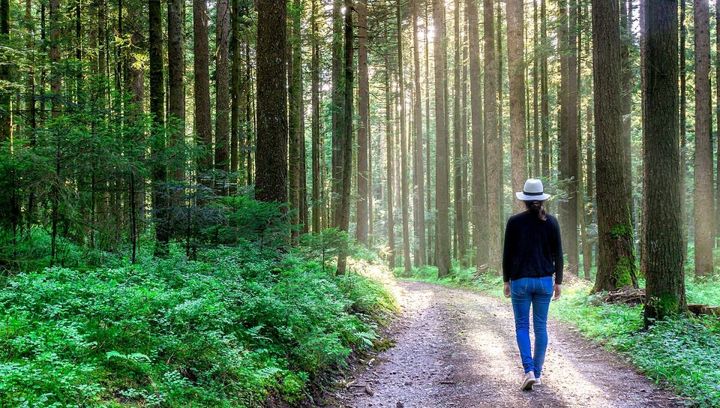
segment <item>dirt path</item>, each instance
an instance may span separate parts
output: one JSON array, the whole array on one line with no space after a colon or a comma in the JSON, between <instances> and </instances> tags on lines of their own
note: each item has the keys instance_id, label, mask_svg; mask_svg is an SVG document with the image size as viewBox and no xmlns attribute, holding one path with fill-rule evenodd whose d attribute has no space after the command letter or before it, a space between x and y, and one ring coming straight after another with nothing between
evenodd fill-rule
<instances>
[{"instance_id":1,"label":"dirt path","mask_svg":"<svg viewBox=\"0 0 720 408\"><path fill-rule=\"evenodd\" d=\"M346 407L571 407L684 407L681 399L657 387L614 355L591 343L554 321L549 322L550 345L547 353L542 385L529 392L519 391L522 370L516 344L510 303L474 292L415 282L399 282L397 288L397 294L404 313L394 330L396 346L380 354L363 372L357 371L344 390L337 393L329 406Z\"/></svg>"}]
</instances>

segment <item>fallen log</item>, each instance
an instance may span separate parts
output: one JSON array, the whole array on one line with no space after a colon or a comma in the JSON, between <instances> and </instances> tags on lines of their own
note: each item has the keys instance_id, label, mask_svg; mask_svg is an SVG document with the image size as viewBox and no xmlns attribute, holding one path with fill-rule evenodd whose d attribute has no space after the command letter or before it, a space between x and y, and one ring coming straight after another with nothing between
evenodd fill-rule
<instances>
[{"instance_id":1,"label":"fallen log","mask_svg":"<svg viewBox=\"0 0 720 408\"><path fill-rule=\"evenodd\" d=\"M643 304L645 301L645 290L643 289L629 287L625 287L617 290L605 293L602 298L603 302L608 303L616 303L632 305Z\"/></svg>"},{"instance_id":2,"label":"fallen log","mask_svg":"<svg viewBox=\"0 0 720 408\"><path fill-rule=\"evenodd\" d=\"M713 306L698 304L688 304L688 309L689 311L697 316L704 315L716 316L720 317L720 306Z\"/></svg>"}]
</instances>

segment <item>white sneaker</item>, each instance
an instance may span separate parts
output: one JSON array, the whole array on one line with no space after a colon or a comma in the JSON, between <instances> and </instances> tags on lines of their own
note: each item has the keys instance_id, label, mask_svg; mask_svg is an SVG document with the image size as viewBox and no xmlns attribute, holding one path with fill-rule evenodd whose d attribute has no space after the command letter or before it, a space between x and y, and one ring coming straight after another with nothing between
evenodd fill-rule
<instances>
[{"instance_id":1,"label":"white sneaker","mask_svg":"<svg viewBox=\"0 0 720 408\"><path fill-rule=\"evenodd\" d=\"M535 380L534 386L539 386L543 385L541 381L541 378L536 378L536 382Z\"/></svg>"},{"instance_id":2,"label":"white sneaker","mask_svg":"<svg viewBox=\"0 0 720 408\"><path fill-rule=\"evenodd\" d=\"M536 382L537 381L535 377L533 372L532 371L525 374L523 382L521 388L521 390L526 391L528 391L532 390L533 386Z\"/></svg>"}]
</instances>

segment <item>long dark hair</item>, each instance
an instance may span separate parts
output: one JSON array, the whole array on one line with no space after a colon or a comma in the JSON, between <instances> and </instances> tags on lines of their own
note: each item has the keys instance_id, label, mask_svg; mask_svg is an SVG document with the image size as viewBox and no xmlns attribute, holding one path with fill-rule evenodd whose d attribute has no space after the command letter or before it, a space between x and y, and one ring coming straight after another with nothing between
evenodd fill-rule
<instances>
[{"instance_id":1,"label":"long dark hair","mask_svg":"<svg viewBox=\"0 0 720 408\"><path fill-rule=\"evenodd\" d=\"M524 201L527 210L534 214L536 214L540 220L545 221L547 220L546 212L544 206L544 201L528 201ZM539 206L534 205L535 202L539 202Z\"/></svg>"}]
</instances>

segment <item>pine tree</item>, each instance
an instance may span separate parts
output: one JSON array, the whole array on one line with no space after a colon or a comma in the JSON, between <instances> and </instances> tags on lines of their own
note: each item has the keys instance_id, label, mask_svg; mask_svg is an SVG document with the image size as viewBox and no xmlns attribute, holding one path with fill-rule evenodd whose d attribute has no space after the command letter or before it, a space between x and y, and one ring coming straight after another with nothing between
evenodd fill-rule
<instances>
[{"instance_id":1,"label":"pine tree","mask_svg":"<svg viewBox=\"0 0 720 408\"><path fill-rule=\"evenodd\" d=\"M643 272L646 277L645 325L652 324L652 320L675 314L685 309L685 297L682 240L682 225L681 212L667 208L677 209L681 203L680 180L680 157L677 126L678 120L678 8L676 0L646 2L645 8L646 58L643 68L645 77L643 89L645 95L643 124L645 131L643 143L645 187L645 241L653 244L648 246ZM696 3L702 9L696 11L696 17L702 17L703 6ZM709 48L709 36L706 44Z\"/></svg>"},{"instance_id":2,"label":"pine tree","mask_svg":"<svg viewBox=\"0 0 720 408\"><path fill-rule=\"evenodd\" d=\"M447 66L446 57L447 43L445 33L445 6L442 0L434 0L433 7L433 18L435 30L433 47L434 51L435 65L434 69L435 77L436 145L435 155L436 159L435 179L437 219L435 226L436 256L435 263L438 268L438 276L443 277L449 275L451 262L450 249L449 216L449 147L447 125L447 99L446 95L447 89Z\"/></svg>"},{"instance_id":3,"label":"pine tree","mask_svg":"<svg viewBox=\"0 0 720 408\"><path fill-rule=\"evenodd\" d=\"M256 177L255 194L256 198L262 201L273 201L283 203L287 201L287 119L286 53L287 34L286 30L287 8L285 3L272 0L257 0L258 18L257 41L257 101L257 150L255 156Z\"/></svg>"},{"instance_id":4,"label":"pine tree","mask_svg":"<svg viewBox=\"0 0 720 408\"><path fill-rule=\"evenodd\" d=\"M635 273L635 259L633 249L633 227L631 223L630 204L631 197L626 195L625 183L630 183L629 172L625 167L622 152L621 94L620 35L618 1L594 0L592 4L592 27L594 42L593 56L594 108L596 145L596 156L602 159L596 161L597 206L599 249L596 281L593 291L613 290L620 287L633 285Z\"/></svg>"}]
</instances>

